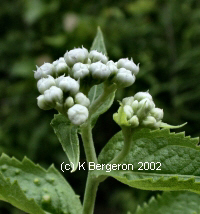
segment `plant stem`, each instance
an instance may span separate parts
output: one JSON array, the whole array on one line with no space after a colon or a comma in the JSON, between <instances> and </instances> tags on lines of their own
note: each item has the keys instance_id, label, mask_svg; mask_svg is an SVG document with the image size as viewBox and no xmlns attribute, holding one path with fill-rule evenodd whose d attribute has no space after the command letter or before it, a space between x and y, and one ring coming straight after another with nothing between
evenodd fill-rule
<instances>
[{"instance_id":1,"label":"plant stem","mask_svg":"<svg viewBox=\"0 0 200 214\"><path fill-rule=\"evenodd\" d=\"M92 131L91 127L90 120L81 128L81 132L84 148L86 156L87 162L87 163L90 162L94 162L95 164L97 163L97 159L96 152L94 146L93 138L92 135Z\"/></svg>"},{"instance_id":2,"label":"plant stem","mask_svg":"<svg viewBox=\"0 0 200 214\"><path fill-rule=\"evenodd\" d=\"M110 94L116 90L116 85L114 84L108 87L105 83L104 86L104 90L102 94L92 103L90 108L89 111L89 117L87 123L82 126L81 129L81 133L85 152L87 161L87 163L92 162L96 164L98 163L92 135L91 118L92 114L94 114L102 104L103 104ZM89 172L88 173L88 174L85 191L83 205L83 209L82 214L93 214L94 210L94 206L96 198L96 195L99 183L100 183L100 179L95 177L94 172L93 170L93 173Z\"/></svg>"},{"instance_id":3,"label":"plant stem","mask_svg":"<svg viewBox=\"0 0 200 214\"><path fill-rule=\"evenodd\" d=\"M131 143L133 132L133 130L129 127L122 127L122 131L124 138L124 145L122 149L118 155L113 159L108 163L110 164L116 164L121 163L129 152L131 148Z\"/></svg>"},{"instance_id":4,"label":"plant stem","mask_svg":"<svg viewBox=\"0 0 200 214\"><path fill-rule=\"evenodd\" d=\"M96 199L96 195L99 183L99 181L95 178L92 176L91 172L89 172L88 175L84 197L83 208L82 214L93 214L94 210L95 201Z\"/></svg>"}]
</instances>

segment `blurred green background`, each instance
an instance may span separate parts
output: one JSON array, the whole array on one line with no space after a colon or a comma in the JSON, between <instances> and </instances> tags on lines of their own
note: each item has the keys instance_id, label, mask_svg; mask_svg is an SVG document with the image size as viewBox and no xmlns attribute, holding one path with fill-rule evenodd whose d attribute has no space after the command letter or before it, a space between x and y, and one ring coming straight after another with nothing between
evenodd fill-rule
<instances>
[{"instance_id":1,"label":"blurred green background","mask_svg":"<svg viewBox=\"0 0 200 214\"><path fill-rule=\"evenodd\" d=\"M57 0L2 0L0 10L0 138L0 153L4 152L21 160L24 155L46 168L53 162L58 169L63 161L67 162L65 155L52 129L49 124L55 111L44 111L37 108L36 98L39 94L33 74L36 65L40 66L45 62L52 62L65 54L66 50L83 46L89 49L95 36L97 27L100 26L104 34L109 58L116 61L120 58L132 57L135 63L140 63L140 71L134 86L117 92L116 100L121 100L124 96L130 96L139 91L149 91L153 96L157 106L164 109L164 122L175 125L181 124L187 121L188 125L181 129L186 131L186 135L196 137L200 135L200 49L200 1L194 0L156 0L116 1L112 0L90 1L75 0L71 1ZM134 212L137 203L141 204L151 196L152 192L131 189L110 178L105 183L101 184L97 197L95 213L109 213L122 214L129 210ZM121 129L112 121L112 115L118 108L118 102L115 101L113 106L103 117L101 116L93 132L96 143L97 154L114 133ZM68 173L62 173L82 199L85 185L86 174L83 170L72 174ZM1 201L0 206L0 213L22 214L22 212ZM85 161L84 154L81 150L81 161Z\"/></svg>"}]
</instances>

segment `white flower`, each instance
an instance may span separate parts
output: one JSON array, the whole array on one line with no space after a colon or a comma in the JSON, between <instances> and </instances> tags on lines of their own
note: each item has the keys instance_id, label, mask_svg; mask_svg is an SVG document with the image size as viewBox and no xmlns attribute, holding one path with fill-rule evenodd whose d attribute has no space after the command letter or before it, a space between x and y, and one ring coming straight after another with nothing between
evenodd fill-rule
<instances>
[{"instance_id":1,"label":"white flower","mask_svg":"<svg viewBox=\"0 0 200 214\"><path fill-rule=\"evenodd\" d=\"M82 93L80 92L76 94L75 97L75 102L76 104L80 104L87 107L90 105L90 100Z\"/></svg>"},{"instance_id":2,"label":"white flower","mask_svg":"<svg viewBox=\"0 0 200 214\"><path fill-rule=\"evenodd\" d=\"M159 121L163 119L164 114L163 109L157 108L153 108L150 113L152 117L153 116L156 120L157 121Z\"/></svg>"},{"instance_id":3,"label":"white flower","mask_svg":"<svg viewBox=\"0 0 200 214\"><path fill-rule=\"evenodd\" d=\"M67 51L64 56L65 61L69 67L71 67L76 63L78 62L87 63L88 59L88 50L83 47L81 48L77 48L69 51L69 52Z\"/></svg>"},{"instance_id":4,"label":"white flower","mask_svg":"<svg viewBox=\"0 0 200 214\"><path fill-rule=\"evenodd\" d=\"M71 95L73 95L71 96L75 95L77 92L78 94L79 88L80 87L78 82L70 77L68 75L67 77L63 77L58 83L59 88L60 88L64 91L62 92L67 92Z\"/></svg>"},{"instance_id":5,"label":"white flower","mask_svg":"<svg viewBox=\"0 0 200 214\"><path fill-rule=\"evenodd\" d=\"M52 105L55 106L56 102L62 103L63 99L63 91L59 88L55 86L52 86L52 87L44 92L44 97L45 101L48 105Z\"/></svg>"},{"instance_id":6,"label":"white flower","mask_svg":"<svg viewBox=\"0 0 200 214\"><path fill-rule=\"evenodd\" d=\"M135 127L139 126L139 121L137 116L135 115L133 116L132 116L130 120L129 119L129 123L133 126L131 127Z\"/></svg>"},{"instance_id":7,"label":"white flower","mask_svg":"<svg viewBox=\"0 0 200 214\"><path fill-rule=\"evenodd\" d=\"M91 60L91 62L96 62L100 61L105 64L108 62L108 58L103 54L99 52L96 50L92 50L91 52L90 50L89 57Z\"/></svg>"},{"instance_id":8,"label":"white flower","mask_svg":"<svg viewBox=\"0 0 200 214\"><path fill-rule=\"evenodd\" d=\"M48 110L52 109L52 107L46 103L44 96L45 95L41 95L37 97L37 104L40 109L44 110Z\"/></svg>"},{"instance_id":9,"label":"white flower","mask_svg":"<svg viewBox=\"0 0 200 214\"><path fill-rule=\"evenodd\" d=\"M106 65L107 65L107 66L110 71L110 76L113 75L117 74L118 70L118 69L115 63L111 60L109 61L108 61Z\"/></svg>"},{"instance_id":10,"label":"white flower","mask_svg":"<svg viewBox=\"0 0 200 214\"><path fill-rule=\"evenodd\" d=\"M152 97L149 93L150 92L139 92L134 95L134 99L140 101L146 98L150 99L148 100L153 100Z\"/></svg>"},{"instance_id":11,"label":"white flower","mask_svg":"<svg viewBox=\"0 0 200 214\"><path fill-rule=\"evenodd\" d=\"M124 68L120 68L118 72L114 78L113 77L113 81L117 84L117 86L122 88L130 86L135 82L135 77L136 76L132 75L131 71Z\"/></svg>"},{"instance_id":12,"label":"white flower","mask_svg":"<svg viewBox=\"0 0 200 214\"><path fill-rule=\"evenodd\" d=\"M37 71L35 71L34 76L34 78L38 80L43 77L47 77L49 75L53 75L55 72L55 68L52 64L48 63L44 63L42 66L38 67L37 66Z\"/></svg>"},{"instance_id":13,"label":"white flower","mask_svg":"<svg viewBox=\"0 0 200 214\"><path fill-rule=\"evenodd\" d=\"M123 108L128 120L132 117L134 112L133 111L133 110L130 105L125 105Z\"/></svg>"},{"instance_id":14,"label":"white flower","mask_svg":"<svg viewBox=\"0 0 200 214\"><path fill-rule=\"evenodd\" d=\"M60 57L60 58L52 63L55 67L60 63L66 63L64 59L64 57Z\"/></svg>"},{"instance_id":15,"label":"white flower","mask_svg":"<svg viewBox=\"0 0 200 214\"><path fill-rule=\"evenodd\" d=\"M60 81L64 79L65 77L65 75L63 75L55 79L56 85L58 88L59 86Z\"/></svg>"},{"instance_id":16,"label":"white flower","mask_svg":"<svg viewBox=\"0 0 200 214\"><path fill-rule=\"evenodd\" d=\"M67 112L69 120L75 125L80 125L84 123L87 119L89 114L88 109L86 107L79 104L75 104L73 107L69 108L68 112Z\"/></svg>"},{"instance_id":17,"label":"white flower","mask_svg":"<svg viewBox=\"0 0 200 214\"><path fill-rule=\"evenodd\" d=\"M39 92L42 94L48 89L52 86L55 86L56 84L55 79L51 76L49 74L47 78L41 78L37 83L37 87Z\"/></svg>"},{"instance_id":18,"label":"white flower","mask_svg":"<svg viewBox=\"0 0 200 214\"><path fill-rule=\"evenodd\" d=\"M74 104L74 99L70 96L67 98L66 99L64 103L64 107L66 108L69 108L73 106Z\"/></svg>"},{"instance_id":19,"label":"white flower","mask_svg":"<svg viewBox=\"0 0 200 214\"><path fill-rule=\"evenodd\" d=\"M73 76L76 80L80 78L81 79L89 75L89 72L88 65L81 63L78 63L74 64L74 65L72 69L72 74Z\"/></svg>"},{"instance_id":20,"label":"white flower","mask_svg":"<svg viewBox=\"0 0 200 214\"><path fill-rule=\"evenodd\" d=\"M110 73L110 71L107 66L99 61L99 62L92 63L89 68L89 69L91 73L93 78L96 79L104 81L105 80L109 77Z\"/></svg>"},{"instance_id":21,"label":"white flower","mask_svg":"<svg viewBox=\"0 0 200 214\"><path fill-rule=\"evenodd\" d=\"M139 71L139 65L140 64L136 65L131 58L131 60L128 60L128 58L124 58L120 59L117 63L117 67L120 68L124 68L131 71L133 75L137 75Z\"/></svg>"}]
</instances>

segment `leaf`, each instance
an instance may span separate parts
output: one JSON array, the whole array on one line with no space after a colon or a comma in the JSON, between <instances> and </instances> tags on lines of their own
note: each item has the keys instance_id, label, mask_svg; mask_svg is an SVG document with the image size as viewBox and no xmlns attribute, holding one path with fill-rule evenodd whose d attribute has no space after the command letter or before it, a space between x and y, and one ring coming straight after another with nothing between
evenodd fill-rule
<instances>
[{"instance_id":1,"label":"leaf","mask_svg":"<svg viewBox=\"0 0 200 214\"><path fill-rule=\"evenodd\" d=\"M54 131L58 138L69 160L72 170L71 172L73 172L77 169L80 156L79 143L79 141L77 133L78 127L70 123L70 121L68 121L66 117L61 114L56 114L51 122L51 126L53 127Z\"/></svg>"},{"instance_id":2,"label":"leaf","mask_svg":"<svg viewBox=\"0 0 200 214\"><path fill-rule=\"evenodd\" d=\"M127 120L127 116L124 110L124 108L122 104L119 105L121 105L120 108L119 108L117 113L114 113L113 118L116 123L120 126L131 126Z\"/></svg>"},{"instance_id":3,"label":"leaf","mask_svg":"<svg viewBox=\"0 0 200 214\"><path fill-rule=\"evenodd\" d=\"M96 51L101 52L106 55L107 55L107 53L104 41L103 35L101 30L99 26L97 29L97 33L95 38L93 42L90 50L98 50Z\"/></svg>"},{"instance_id":4,"label":"leaf","mask_svg":"<svg viewBox=\"0 0 200 214\"><path fill-rule=\"evenodd\" d=\"M101 171L98 172L99 175L103 174L109 176L111 176L124 183L132 187L147 190L164 190L168 191L175 190L186 190L198 193L200 193L200 147L197 145L200 139L196 138L185 137L184 132L175 134L176 133L170 133L169 129L156 130L152 131L148 129L139 129L134 132L132 146L130 152L124 160L122 164L125 164L123 170L116 171L116 169L109 172ZM98 159L100 164L107 163L113 159L123 148L123 139L122 132L119 132L109 141L100 154ZM125 168L129 163L129 168ZM131 169L133 165L134 169Z\"/></svg>"},{"instance_id":5,"label":"leaf","mask_svg":"<svg viewBox=\"0 0 200 214\"><path fill-rule=\"evenodd\" d=\"M153 197L150 200L148 204L145 203L143 207L138 206L137 210L135 214L153 214L151 213L158 214L167 214L171 213L184 214L196 214L200 213L200 195L189 192L165 192L161 195L158 195L157 198Z\"/></svg>"},{"instance_id":6,"label":"leaf","mask_svg":"<svg viewBox=\"0 0 200 214\"><path fill-rule=\"evenodd\" d=\"M81 204L78 197L70 186L62 176L55 168L53 165L47 170L44 169L38 165L36 165L27 158L25 157L21 162L14 158L15 157L11 158L4 154L2 154L0 158L0 199L4 201L8 202L20 209L31 214L43 214L47 213L56 214L60 214L69 213L74 214L81 213Z\"/></svg>"},{"instance_id":7,"label":"leaf","mask_svg":"<svg viewBox=\"0 0 200 214\"><path fill-rule=\"evenodd\" d=\"M187 122L183 124L179 125L176 126L172 125L162 122L161 123L160 127L163 128L176 129L180 128L186 125L187 123Z\"/></svg>"},{"instance_id":8,"label":"leaf","mask_svg":"<svg viewBox=\"0 0 200 214\"><path fill-rule=\"evenodd\" d=\"M99 116L108 110L112 104L114 100L115 94L115 92L112 92L107 99L94 114L93 114L91 119L92 123L92 128L94 126ZM99 26L97 29L97 33L92 45L91 50L96 50L103 53L103 54L107 55L107 53L106 49L102 32ZM104 84L102 83L98 85L94 85L89 92L88 97L90 100L90 104L92 104L103 92L104 88Z\"/></svg>"},{"instance_id":9,"label":"leaf","mask_svg":"<svg viewBox=\"0 0 200 214\"><path fill-rule=\"evenodd\" d=\"M105 102L103 102L101 106L96 110L94 114L92 114L91 119L92 123L91 121L91 124L93 128L99 116L105 112L110 108L113 103L115 96L115 92L114 92L110 94L107 98ZM101 84L93 86L89 92L88 97L90 100L91 105L103 92L104 88L103 83L102 82Z\"/></svg>"}]
</instances>

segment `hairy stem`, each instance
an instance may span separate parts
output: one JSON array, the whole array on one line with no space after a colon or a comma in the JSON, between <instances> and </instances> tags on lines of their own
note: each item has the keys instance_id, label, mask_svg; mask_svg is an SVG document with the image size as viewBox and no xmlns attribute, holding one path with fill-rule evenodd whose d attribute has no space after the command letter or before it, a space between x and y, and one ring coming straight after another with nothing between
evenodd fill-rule
<instances>
[{"instance_id":1,"label":"hairy stem","mask_svg":"<svg viewBox=\"0 0 200 214\"><path fill-rule=\"evenodd\" d=\"M83 208L82 214L93 214L94 210L94 208L96 197L97 190L98 188L99 182L96 178L95 179L89 171L88 176L86 186L84 197Z\"/></svg>"},{"instance_id":2,"label":"hairy stem","mask_svg":"<svg viewBox=\"0 0 200 214\"><path fill-rule=\"evenodd\" d=\"M97 163L97 159L96 152L94 146L93 138L92 135L92 131L90 121L89 121L81 128L81 132L83 143L86 156L87 162L88 164L88 162L92 162Z\"/></svg>"},{"instance_id":3,"label":"hairy stem","mask_svg":"<svg viewBox=\"0 0 200 214\"><path fill-rule=\"evenodd\" d=\"M131 148L131 143L133 132L133 130L129 127L122 127L122 131L124 138L124 145L122 149L118 155L113 159L108 163L110 164L117 164L122 162L129 152Z\"/></svg>"}]
</instances>

